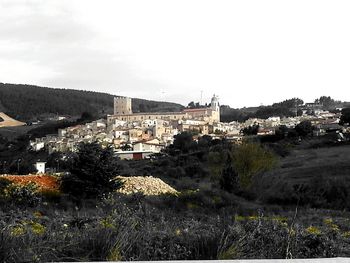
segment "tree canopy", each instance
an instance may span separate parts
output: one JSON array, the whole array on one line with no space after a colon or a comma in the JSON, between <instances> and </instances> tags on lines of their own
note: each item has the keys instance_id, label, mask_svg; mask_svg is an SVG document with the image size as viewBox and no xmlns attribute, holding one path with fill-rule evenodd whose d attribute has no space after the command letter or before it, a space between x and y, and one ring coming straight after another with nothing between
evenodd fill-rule
<instances>
[{"instance_id":1,"label":"tree canopy","mask_svg":"<svg viewBox=\"0 0 350 263\"><path fill-rule=\"evenodd\" d=\"M311 122L309 121L303 121L301 122L297 125L296 125L295 129L299 136L306 136L312 133L313 128Z\"/></svg>"},{"instance_id":2,"label":"tree canopy","mask_svg":"<svg viewBox=\"0 0 350 263\"><path fill-rule=\"evenodd\" d=\"M350 124L350 108L344 108L343 110L342 108L342 113L340 121L341 124Z\"/></svg>"}]
</instances>

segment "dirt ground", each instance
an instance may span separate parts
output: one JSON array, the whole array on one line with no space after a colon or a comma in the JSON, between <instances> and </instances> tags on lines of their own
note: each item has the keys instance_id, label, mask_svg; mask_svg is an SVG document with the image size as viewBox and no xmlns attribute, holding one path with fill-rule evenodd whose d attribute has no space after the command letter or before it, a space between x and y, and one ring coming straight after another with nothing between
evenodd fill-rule
<instances>
[{"instance_id":1,"label":"dirt ground","mask_svg":"<svg viewBox=\"0 0 350 263\"><path fill-rule=\"evenodd\" d=\"M0 123L0 128L5 127L24 126L25 124L25 123L18 121L10 117L4 113L2 112L0 112L0 117L2 120Z\"/></svg>"}]
</instances>

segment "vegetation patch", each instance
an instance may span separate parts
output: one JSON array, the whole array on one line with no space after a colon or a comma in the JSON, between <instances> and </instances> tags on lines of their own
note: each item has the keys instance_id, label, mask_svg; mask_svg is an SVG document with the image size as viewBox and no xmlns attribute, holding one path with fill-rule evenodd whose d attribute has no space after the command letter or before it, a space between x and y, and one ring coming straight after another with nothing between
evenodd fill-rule
<instances>
[{"instance_id":1,"label":"vegetation patch","mask_svg":"<svg viewBox=\"0 0 350 263\"><path fill-rule=\"evenodd\" d=\"M34 184L38 187L38 191L58 191L59 187L59 182L57 178L57 177L49 175L2 175L0 178L3 178L8 180L17 185L21 186L25 186L30 184Z\"/></svg>"}]
</instances>

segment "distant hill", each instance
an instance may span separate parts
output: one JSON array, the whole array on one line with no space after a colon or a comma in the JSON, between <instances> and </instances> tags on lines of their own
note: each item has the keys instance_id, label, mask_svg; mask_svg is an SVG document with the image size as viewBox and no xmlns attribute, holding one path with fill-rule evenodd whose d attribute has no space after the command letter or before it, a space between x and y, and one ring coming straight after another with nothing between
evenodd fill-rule
<instances>
[{"instance_id":1,"label":"distant hill","mask_svg":"<svg viewBox=\"0 0 350 263\"><path fill-rule=\"evenodd\" d=\"M61 89L42 87L32 85L10 84L0 83L0 112L4 112L8 115L18 120L26 121L40 117L45 117L58 114L61 115L79 116L84 112L88 112L97 115L113 114L113 99L114 95L99 92L65 89ZM180 104L165 102L151 101L140 99L132 99L133 107L133 112L179 111L184 107Z\"/></svg>"}]
</instances>

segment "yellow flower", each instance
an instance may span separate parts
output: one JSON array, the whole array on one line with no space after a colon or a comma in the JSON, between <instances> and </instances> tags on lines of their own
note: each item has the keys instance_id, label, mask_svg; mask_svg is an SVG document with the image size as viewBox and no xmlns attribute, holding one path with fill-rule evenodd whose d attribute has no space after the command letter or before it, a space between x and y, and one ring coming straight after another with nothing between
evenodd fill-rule
<instances>
[{"instance_id":1,"label":"yellow flower","mask_svg":"<svg viewBox=\"0 0 350 263\"><path fill-rule=\"evenodd\" d=\"M121 261L122 259L121 253L120 249L118 245L115 245L110 251L106 259L108 260L106 261Z\"/></svg>"},{"instance_id":2,"label":"yellow flower","mask_svg":"<svg viewBox=\"0 0 350 263\"><path fill-rule=\"evenodd\" d=\"M252 216L249 216L248 219L251 220L257 220L258 218L258 216L254 216L256 215Z\"/></svg>"},{"instance_id":3,"label":"yellow flower","mask_svg":"<svg viewBox=\"0 0 350 263\"><path fill-rule=\"evenodd\" d=\"M343 233L343 237L348 238L350 238L350 231L347 231Z\"/></svg>"},{"instance_id":4,"label":"yellow flower","mask_svg":"<svg viewBox=\"0 0 350 263\"><path fill-rule=\"evenodd\" d=\"M333 224L333 222L332 218L326 218L323 220L325 224L329 225Z\"/></svg>"},{"instance_id":5,"label":"yellow flower","mask_svg":"<svg viewBox=\"0 0 350 263\"><path fill-rule=\"evenodd\" d=\"M42 216L42 215L40 211L36 211L32 214L37 218L43 217Z\"/></svg>"},{"instance_id":6,"label":"yellow flower","mask_svg":"<svg viewBox=\"0 0 350 263\"><path fill-rule=\"evenodd\" d=\"M175 235L178 236L182 235L181 234L181 230L180 229L176 229L175 231Z\"/></svg>"},{"instance_id":7,"label":"yellow flower","mask_svg":"<svg viewBox=\"0 0 350 263\"><path fill-rule=\"evenodd\" d=\"M43 235L45 233L46 229L46 227L41 224L36 222L32 222L31 224L31 228L32 232L38 235Z\"/></svg>"},{"instance_id":8,"label":"yellow flower","mask_svg":"<svg viewBox=\"0 0 350 263\"><path fill-rule=\"evenodd\" d=\"M22 226L16 226L14 227L13 227L10 233L13 236L20 236L24 235L26 231L24 227Z\"/></svg>"},{"instance_id":9,"label":"yellow flower","mask_svg":"<svg viewBox=\"0 0 350 263\"><path fill-rule=\"evenodd\" d=\"M113 228L111 229L115 228L115 224L114 226L113 221L111 217L109 216L101 220L100 224L105 228Z\"/></svg>"},{"instance_id":10,"label":"yellow flower","mask_svg":"<svg viewBox=\"0 0 350 263\"><path fill-rule=\"evenodd\" d=\"M338 231L340 230L338 225L335 224L331 218L326 218L325 220L324 218L324 223L331 228L331 230L339 232Z\"/></svg>"},{"instance_id":11,"label":"yellow flower","mask_svg":"<svg viewBox=\"0 0 350 263\"><path fill-rule=\"evenodd\" d=\"M333 231L338 231L336 232L340 231L339 226L335 224L331 224L331 226L330 226Z\"/></svg>"},{"instance_id":12,"label":"yellow flower","mask_svg":"<svg viewBox=\"0 0 350 263\"><path fill-rule=\"evenodd\" d=\"M245 219L245 217L244 216L236 215L235 214L234 220L237 221L244 221Z\"/></svg>"},{"instance_id":13,"label":"yellow flower","mask_svg":"<svg viewBox=\"0 0 350 263\"><path fill-rule=\"evenodd\" d=\"M308 233L314 235L320 235L321 233L321 232L318 228L314 226L311 226L307 228L306 231Z\"/></svg>"},{"instance_id":14,"label":"yellow flower","mask_svg":"<svg viewBox=\"0 0 350 263\"><path fill-rule=\"evenodd\" d=\"M296 233L294 229L292 228L287 230L289 231L288 232L290 236L295 236Z\"/></svg>"}]
</instances>

